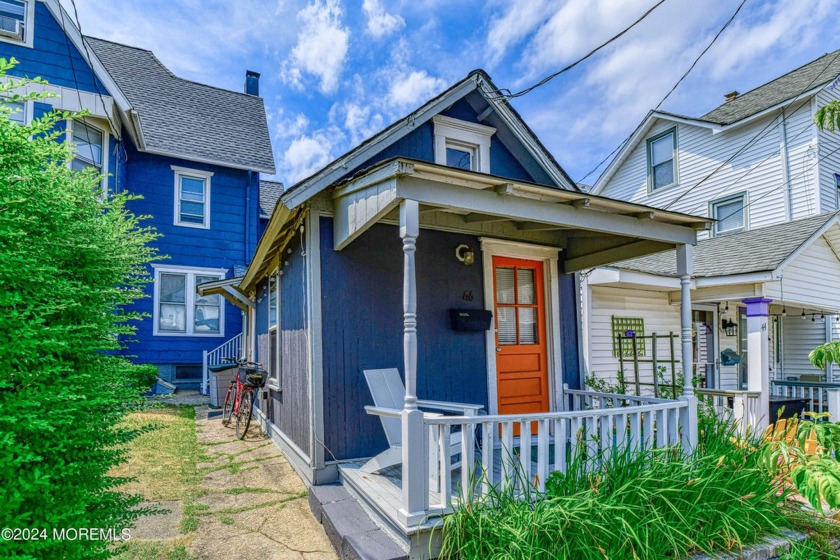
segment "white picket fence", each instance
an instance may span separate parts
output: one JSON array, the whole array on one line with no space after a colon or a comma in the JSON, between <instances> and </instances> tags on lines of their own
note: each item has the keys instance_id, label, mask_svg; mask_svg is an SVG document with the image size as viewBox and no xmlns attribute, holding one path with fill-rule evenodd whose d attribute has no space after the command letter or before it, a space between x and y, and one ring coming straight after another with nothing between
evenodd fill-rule
<instances>
[{"instance_id":1,"label":"white picket fence","mask_svg":"<svg viewBox=\"0 0 840 560\"><path fill-rule=\"evenodd\" d=\"M583 391L564 390L571 403L571 410L559 412L516 415L464 416L426 416L424 422L429 444L427 512L445 513L454 499L458 501L474 500L488 494L492 487L507 489L527 484L542 492L551 471L565 472L571 458L583 456L594 461L603 461L618 451L659 448L679 444L683 427L688 425L689 402ZM451 448L454 434L459 434L461 467L453 470Z\"/></svg>"},{"instance_id":2,"label":"white picket fence","mask_svg":"<svg viewBox=\"0 0 840 560\"><path fill-rule=\"evenodd\" d=\"M213 350L203 352L202 375L202 380L201 391L204 395L209 393L209 366L216 365L222 363L222 358L227 357L240 358L242 346L242 333L240 333L225 342Z\"/></svg>"}]
</instances>

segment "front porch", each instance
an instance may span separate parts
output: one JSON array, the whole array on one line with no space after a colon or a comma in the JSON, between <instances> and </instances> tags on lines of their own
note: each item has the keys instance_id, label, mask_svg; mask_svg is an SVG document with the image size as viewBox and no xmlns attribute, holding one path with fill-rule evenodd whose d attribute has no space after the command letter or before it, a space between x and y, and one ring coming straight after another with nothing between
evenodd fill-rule
<instances>
[{"instance_id":1,"label":"front porch","mask_svg":"<svg viewBox=\"0 0 840 560\"><path fill-rule=\"evenodd\" d=\"M643 255L676 247L675 263L680 273L680 345L684 350L683 368L690 368L692 247L696 228L706 227L703 220L549 187L515 182L477 173L416 161L399 159L385 162L336 187L329 202L317 211L333 214L333 248L338 252L362 242L376 223L397 224L402 245L403 325L402 369L405 395L397 407L368 409L382 418L399 421L399 464L371 472L360 459L337 460L341 481L401 539L424 533L456 504L481 497L494 488L543 488L551 472L564 471L575 456L597 461L623 449L644 449L680 444L688 450L696 445L696 400L690 378L683 384L681 397L672 400L581 391L563 384L581 385L580 371L565 371L564 352L577 351L560 343L563 330L578 329L575 297L568 300L571 311L560 304L559 277L633 255ZM479 236L484 288L484 310L492 312L494 328L485 331L487 396L480 396L490 414L446 416L422 412L417 387L424 372L418 370L418 289L416 256L422 249L423 229ZM459 369L448 366L432 372L440 383L458 383ZM473 262L461 245L451 248L462 265L469 266ZM459 344L458 333L436 334L446 345ZM437 290L458 289L443 278L433 278ZM520 267L515 259L530 259L537 265ZM452 469L453 443L460 466ZM509 352L512 346L524 348L519 354ZM441 254L435 258L446 259L453 255ZM533 363L533 372L522 364Z\"/></svg>"}]
</instances>

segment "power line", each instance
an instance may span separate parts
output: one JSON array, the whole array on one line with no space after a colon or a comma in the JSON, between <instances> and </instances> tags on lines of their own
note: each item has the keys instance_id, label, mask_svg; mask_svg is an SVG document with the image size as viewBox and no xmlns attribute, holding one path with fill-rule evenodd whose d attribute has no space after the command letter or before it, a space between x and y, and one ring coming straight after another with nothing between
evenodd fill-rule
<instances>
[{"instance_id":1,"label":"power line","mask_svg":"<svg viewBox=\"0 0 840 560\"><path fill-rule=\"evenodd\" d=\"M495 99L501 99L505 98L510 99L520 97L547 83L562 74L570 70L596 53L621 37L642 21L657 8L663 4L666 0L659 0L655 5L650 8L629 26L603 43L591 50L586 55L556 72L544 78L538 82L520 91L514 93L507 89L499 89L501 94Z\"/></svg>"},{"instance_id":2,"label":"power line","mask_svg":"<svg viewBox=\"0 0 840 560\"><path fill-rule=\"evenodd\" d=\"M782 117L780 122L771 121L757 133L746 143L697 183L668 203L663 209L669 209L691 192L703 184L729 163L759 140L763 138L770 130L775 128L781 124L786 123L790 115ZM797 95L793 97L790 103L783 108L783 110L793 105L797 98L810 90L825 70L831 66L840 55L840 50L835 55L823 68ZM791 114L794 114L810 100L805 99ZM737 179L736 183L750 173L752 169ZM763 164L771 156L769 156L758 165ZM729 185L725 191L735 184L735 183ZM802 132L802 131L793 138L797 138Z\"/></svg>"},{"instance_id":3,"label":"power line","mask_svg":"<svg viewBox=\"0 0 840 560\"><path fill-rule=\"evenodd\" d=\"M694 60L687 70L661 100L651 112L652 113L658 110L693 70L702 58L710 49L737 16L745 4L747 0L742 0L736 9L707 45ZM609 154L577 182L582 182L596 171L615 154L623 148L636 132L635 129Z\"/></svg>"}]
</instances>

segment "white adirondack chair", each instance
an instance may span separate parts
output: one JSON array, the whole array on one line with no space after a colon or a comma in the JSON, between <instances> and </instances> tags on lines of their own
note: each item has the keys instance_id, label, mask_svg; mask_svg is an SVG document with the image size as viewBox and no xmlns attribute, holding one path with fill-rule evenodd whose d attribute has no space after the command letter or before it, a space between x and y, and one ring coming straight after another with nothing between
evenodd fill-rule
<instances>
[{"instance_id":1,"label":"white adirondack chair","mask_svg":"<svg viewBox=\"0 0 840 560\"><path fill-rule=\"evenodd\" d=\"M362 466L362 472L374 473L388 467L402 463L401 415L405 396L405 387L396 367L387 369L365 370L364 374L375 405L364 407L368 414L379 416L389 445L387 450L374 457ZM438 401L418 400L418 407L459 413L465 416L475 416L483 409L483 405ZM458 432L451 434L450 457L460 454L461 434ZM461 462L452 463L452 469L459 467ZM428 415L438 415L434 413L424 413Z\"/></svg>"}]
</instances>

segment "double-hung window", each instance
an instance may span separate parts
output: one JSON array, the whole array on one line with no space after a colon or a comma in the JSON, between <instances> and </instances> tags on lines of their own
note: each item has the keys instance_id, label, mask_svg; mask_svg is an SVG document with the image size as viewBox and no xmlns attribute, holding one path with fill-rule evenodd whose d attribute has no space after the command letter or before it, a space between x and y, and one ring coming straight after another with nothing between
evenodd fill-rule
<instances>
[{"instance_id":1,"label":"double-hung window","mask_svg":"<svg viewBox=\"0 0 840 560\"><path fill-rule=\"evenodd\" d=\"M711 217L716 220L714 227L714 232L716 236L741 232L747 230L746 194L743 193L728 197L711 202Z\"/></svg>"},{"instance_id":2,"label":"double-hung window","mask_svg":"<svg viewBox=\"0 0 840 560\"><path fill-rule=\"evenodd\" d=\"M647 140L647 152L649 187L651 192L674 185L677 181L677 168L676 129L672 128Z\"/></svg>"},{"instance_id":3,"label":"double-hung window","mask_svg":"<svg viewBox=\"0 0 840 560\"><path fill-rule=\"evenodd\" d=\"M75 156L71 163L72 170L81 171L87 168L94 168L99 174L103 174L103 156L105 139L105 135L103 131L88 124L78 121L72 122L72 140L75 146Z\"/></svg>"},{"instance_id":4,"label":"double-hung window","mask_svg":"<svg viewBox=\"0 0 840 560\"><path fill-rule=\"evenodd\" d=\"M175 207L174 224L180 226L208 229L210 228L210 197L212 172L203 171L172 166L175 176Z\"/></svg>"},{"instance_id":5,"label":"double-hung window","mask_svg":"<svg viewBox=\"0 0 840 560\"><path fill-rule=\"evenodd\" d=\"M490 155L491 139L496 129L488 126L452 118L442 115L438 115L433 118L434 128L434 141L435 163L460 169L490 173Z\"/></svg>"},{"instance_id":6,"label":"double-hung window","mask_svg":"<svg viewBox=\"0 0 840 560\"><path fill-rule=\"evenodd\" d=\"M282 337L280 314L280 304L281 276L277 270L269 277L268 290L268 320L269 354L267 367L269 376L268 380L271 387L277 390L280 390L280 381Z\"/></svg>"},{"instance_id":7,"label":"double-hung window","mask_svg":"<svg viewBox=\"0 0 840 560\"><path fill-rule=\"evenodd\" d=\"M34 0L0 0L0 40L8 42L19 43L29 47L32 47L32 23L34 15Z\"/></svg>"},{"instance_id":8,"label":"double-hung window","mask_svg":"<svg viewBox=\"0 0 840 560\"><path fill-rule=\"evenodd\" d=\"M169 267L154 265L155 270L154 303L154 335L193 336L224 336L224 308L219 295L199 296L196 291L196 286L203 283L224 278L224 271L216 269L195 269L191 267Z\"/></svg>"}]
</instances>

